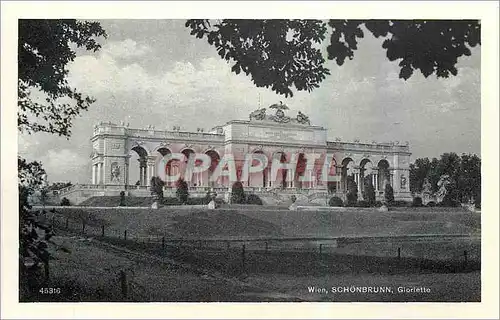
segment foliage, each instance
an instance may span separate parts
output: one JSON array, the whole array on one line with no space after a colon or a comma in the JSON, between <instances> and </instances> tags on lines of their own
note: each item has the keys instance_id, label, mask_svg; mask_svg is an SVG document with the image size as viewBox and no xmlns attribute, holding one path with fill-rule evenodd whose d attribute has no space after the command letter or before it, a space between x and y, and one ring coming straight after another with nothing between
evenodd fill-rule
<instances>
[{"instance_id":1,"label":"foliage","mask_svg":"<svg viewBox=\"0 0 500 320\"><path fill-rule=\"evenodd\" d=\"M263 205L263 203L261 199L258 195L254 194L248 194L246 198L246 204L257 205Z\"/></svg>"},{"instance_id":2,"label":"foliage","mask_svg":"<svg viewBox=\"0 0 500 320\"><path fill-rule=\"evenodd\" d=\"M126 192L122 191L120 193L120 201L119 206L126 206L125 201L125 193Z\"/></svg>"},{"instance_id":3,"label":"foliage","mask_svg":"<svg viewBox=\"0 0 500 320\"><path fill-rule=\"evenodd\" d=\"M346 194L347 200L347 204L348 206L352 206L356 205L358 198L358 191L357 184L354 180L353 177L348 177L347 180L347 196Z\"/></svg>"},{"instance_id":4,"label":"foliage","mask_svg":"<svg viewBox=\"0 0 500 320\"><path fill-rule=\"evenodd\" d=\"M292 203L295 203L297 199L298 198L294 195L292 195L291 198Z\"/></svg>"},{"instance_id":5,"label":"foliage","mask_svg":"<svg viewBox=\"0 0 500 320\"><path fill-rule=\"evenodd\" d=\"M48 243L54 234L52 226L45 221L45 210L43 216L33 210L29 202L29 197L39 188L43 185L43 177L45 173L40 162L28 162L24 159L18 157L18 180L19 202L19 260L20 266L19 273L22 290L34 290L41 281L42 268L45 272L45 281L49 278L48 270L50 255L48 248Z\"/></svg>"},{"instance_id":6,"label":"foliage","mask_svg":"<svg viewBox=\"0 0 500 320\"><path fill-rule=\"evenodd\" d=\"M364 189L362 193L363 195L363 199L368 202L369 206L373 206L375 204L376 198L375 191L374 187L372 183L371 176L369 176L365 178L364 183Z\"/></svg>"},{"instance_id":7,"label":"foliage","mask_svg":"<svg viewBox=\"0 0 500 320\"><path fill-rule=\"evenodd\" d=\"M427 203L427 206L430 207L435 207L436 205L437 204L433 201L431 201Z\"/></svg>"},{"instance_id":8,"label":"foliage","mask_svg":"<svg viewBox=\"0 0 500 320\"><path fill-rule=\"evenodd\" d=\"M402 200L395 200L397 201L393 201L391 205L394 207L410 207L412 204L412 202L410 202Z\"/></svg>"},{"instance_id":9,"label":"foliage","mask_svg":"<svg viewBox=\"0 0 500 320\"><path fill-rule=\"evenodd\" d=\"M165 184L165 182L160 178L156 176L153 176L150 181L150 188L151 194L156 201L161 201L163 198L163 188Z\"/></svg>"},{"instance_id":10,"label":"foliage","mask_svg":"<svg viewBox=\"0 0 500 320\"><path fill-rule=\"evenodd\" d=\"M231 203L238 204L244 204L245 202L246 197L245 195L243 186L241 182L239 180L232 185L231 194Z\"/></svg>"},{"instance_id":11,"label":"foliage","mask_svg":"<svg viewBox=\"0 0 500 320\"><path fill-rule=\"evenodd\" d=\"M361 200L357 202L356 205L358 207L366 208L371 206L369 202L364 200Z\"/></svg>"},{"instance_id":12,"label":"foliage","mask_svg":"<svg viewBox=\"0 0 500 320\"><path fill-rule=\"evenodd\" d=\"M176 196L178 200L181 204L186 204L188 200L189 195L188 186L187 182L184 179L180 178L176 181L176 188L177 188L176 192Z\"/></svg>"},{"instance_id":13,"label":"foliage","mask_svg":"<svg viewBox=\"0 0 500 320\"><path fill-rule=\"evenodd\" d=\"M470 47L474 47L480 44L480 21L476 20L329 20L328 23L320 20L290 20L278 19L266 20L222 19L215 21L203 19L187 20L186 25L191 31L191 35L201 39L205 37L210 45L214 46L221 58L227 61L232 61L232 72L238 74L243 71L246 75L251 77L256 86L270 88L275 92L286 96L293 96L292 88L310 91L318 87L330 72L324 65L325 61L319 47L325 40L329 31L330 37L327 52L329 60L334 60L341 67L347 58L353 59L359 37L363 38L366 31L377 37L385 38L381 47L387 52L387 58L391 61L399 60L400 69L399 77L406 80L418 69L426 78L434 73L438 77L446 77L457 74L456 64L459 57L471 55Z\"/></svg>"},{"instance_id":14,"label":"foliage","mask_svg":"<svg viewBox=\"0 0 500 320\"><path fill-rule=\"evenodd\" d=\"M68 198L64 197L61 200L61 201L60 205L63 206L71 206L71 204Z\"/></svg>"},{"instance_id":15,"label":"foliage","mask_svg":"<svg viewBox=\"0 0 500 320\"><path fill-rule=\"evenodd\" d=\"M331 197L329 201L329 206L334 207L341 207L343 206L343 202L341 198L337 197Z\"/></svg>"},{"instance_id":16,"label":"foliage","mask_svg":"<svg viewBox=\"0 0 500 320\"><path fill-rule=\"evenodd\" d=\"M394 191L392 186L388 183L385 186L384 192L384 196L385 200L388 205L392 205L394 202Z\"/></svg>"},{"instance_id":17,"label":"foliage","mask_svg":"<svg viewBox=\"0 0 500 320\"><path fill-rule=\"evenodd\" d=\"M437 183L442 175L447 174L450 178L450 184L447 188L448 194L451 198L452 202L460 202L464 203L475 200L481 194L481 160L477 155L463 154L460 156L454 153L443 153L439 159L433 158L431 162L428 158L420 158L415 160L415 163L410 165L410 188L413 193L422 193L424 181L427 177L431 185L433 194L438 191Z\"/></svg>"},{"instance_id":18,"label":"foliage","mask_svg":"<svg viewBox=\"0 0 500 320\"><path fill-rule=\"evenodd\" d=\"M20 19L18 24L18 129L22 132L32 133L37 132L45 132L69 137L73 119L90 106L95 100L82 94L69 86L67 78L68 72L66 65L75 59L76 54L72 47L74 45L79 48L95 51L100 50L100 45L94 38L107 35L98 22L70 20L28 19Z\"/></svg>"},{"instance_id":19,"label":"foliage","mask_svg":"<svg viewBox=\"0 0 500 320\"><path fill-rule=\"evenodd\" d=\"M415 207L421 207L423 206L423 202L421 197L414 197L412 202L412 206Z\"/></svg>"},{"instance_id":20,"label":"foliage","mask_svg":"<svg viewBox=\"0 0 500 320\"><path fill-rule=\"evenodd\" d=\"M49 187L48 185L48 190L53 191L60 190L69 187L73 185L71 182L54 182L56 183L52 183Z\"/></svg>"}]
</instances>

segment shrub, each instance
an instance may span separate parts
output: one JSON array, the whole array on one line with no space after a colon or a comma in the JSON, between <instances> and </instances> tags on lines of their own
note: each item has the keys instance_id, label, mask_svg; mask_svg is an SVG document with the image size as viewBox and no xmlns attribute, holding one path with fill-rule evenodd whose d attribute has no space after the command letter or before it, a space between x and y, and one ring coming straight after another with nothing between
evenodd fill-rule
<instances>
[{"instance_id":1,"label":"shrub","mask_svg":"<svg viewBox=\"0 0 500 320\"><path fill-rule=\"evenodd\" d=\"M120 193L120 201L119 206L125 206L125 193L126 192L122 191Z\"/></svg>"},{"instance_id":2,"label":"shrub","mask_svg":"<svg viewBox=\"0 0 500 320\"><path fill-rule=\"evenodd\" d=\"M435 207L436 205L437 204L433 201L431 201L427 203L427 206L430 207Z\"/></svg>"},{"instance_id":3,"label":"shrub","mask_svg":"<svg viewBox=\"0 0 500 320\"><path fill-rule=\"evenodd\" d=\"M181 177L176 183L177 190L176 191L176 196L179 201L181 204L185 204L187 202L189 194L188 187L187 183Z\"/></svg>"},{"instance_id":4,"label":"shrub","mask_svg":"<svg viewBox=\"0 0 500 320\"><path fill-rule=\"evenodd\" d=\"M367 179L365 179L363 195L363 200L367 201L370 206L374 205L376 199L375 190L371 181L371 176L368 176Z\"/></svg>"},{"instance_id":5,"label":"shrub","mask_svg":"<svg viewBox=\"0 0 500 320\"><path fill-rule=\"evenodd\" d=\"M186 204L191 205L203 205L208 204L206 197L195 197L193 198L188 198Z\"/></svg>"},{"instance_id":6,"label":"shrub","mask_svg":"<svg viewBox=\"0 0 500 320\"><path fill-rule=\"evenodd\" d=\"M364 200L359 200L361 201L358 201L356 205L357 207L361 207L365 208L370 207L370 203L369 202Z\"/></svg>"},{"instance_id":7,"label":"shrub","mask_svg":"<svg viewBox=\"0 0 500 320\"><path fill-rule=\"evenodd\" d=\"M165 183L161 178L154 176L152 176L150 182L150 191L152 196L155 201L159 201L160 203L163 198L163 188L165 184ZM186 186L187 188L187 183Z\"/></svg>"},{"instance_id":8,"label":"shrub","mask_svg":"<svg viewBox=\"0 0 500 320\"><path fill-rule=\"evenodd\" d=\"M179 200L178 198L174 197L166 197L162 199L162 204L165 205L178 205L182 204Z\"/></svg>"},{"instance_id":9,"label":"shrub","mask_svg":"<svg viewBox=\"0 0 500 320\"><path fill-rule=\"evenodd\" d=\"M263 203L260 197L254 194L249 194L246 198L246 203L249 204L258 205L262 205Z\"/></svg>"},{"instance_id":10,"label":"shrub","mask_svg":"<svg viewBox=\"0 0 500 320\"><path fill-rule=\"evenodd\" d=\"M329 201L329 206L334 207L343 207L343 202L341 198L337 197L331 197Z\"/></svg>"},{"instance_id":11,"label":"shrub","mask_svg":"<svg viewBox=\"0 0 500 320\"><path fill-rule=\"evenodd\" d=\"M474 201L475 208L480 209L481 209L481 194L480 192L475 196Z\"/></svg>"},{"instance_id":12,"label":"shrub","mask_svg":"<svg viewBox=\"0 0 500 320\"><path fill-rule=\"evenodd\" d=\"M384 194L385 200L388 205L393 205L394 199L394 191L392 187L388 182L385 186Z\"/></svg>"},{"instance_id":13,"label":"shrub","mask_svg":"<svg viewBox=\"0 0 500 320\"><path fill-rule=\"evenodd\" d=\"M392 206L397 207L408 207L412 204L408 202L403 200L392 201Z\"/></svg>"},{"instance_id":14,"label":"shrub","mask_svg":"<svg viewBox=\"0 0 500 320\"><path fill-rule=\"evenodd\" d=\"M451 197L451 195L445 195L442 202L438 203L438 206L443 207L456 207L460 206L460 203Z\"/></svg>"},{"instance_id":15,"label":"shrub","mask_svg":"<svg viewBox=\"0 0 500 320\"><path fill-rule=\"evenodd\" d=\"M348 191L346 197L347 195L347 206L355 206L357 202L358 198L358 194L357 185L353 178L349 178L347 182L348 182Z\"/></svg>"},{"instance_id":16,"label":"shrub","mask_svg":"<svg viewBox=\"0 0 500 320\"><path fill-rule=\"evenodd\" d=\"M383 206L383 203L380 201L376 201L375 203L375 207L377 207L378 208Z\"/></svg>"},{"instance_id":17,"label":"shrub","mask_svg":"<svg viewBox=\"0 0 500 320\"><path fill-rule=\"evenodd\" d=\"M234 183L231 190L231 202L237 204L244 204L246 199L242 183L239 181L238 181Z\"/></svg>"},{"instance_id":18,"label":"shrub","mask_svg":"<svg viewBox=\"0 0 500 320\"><path fill-rule=\"evenodd\" d=\"M298 198L294 195L292 195L291 198L292 203L295 203L297 199Z\"/></svg>"},{"instance_id":19,"label":"shrub","mask_svg":"<svg viewBox=\"0 0 500 320\"><path fill-rule=\"evenodd\" d=\"M412 206L415 207L421 207L423 206L423 202L421 197L417 197L413 198Z\"/></svg>"},{"instance_id":20,"label":"shrub","mask_svg":"<svg viewBox=\"0 0 500 320\"><path fill-rule=\"evenodd\" d=\"M65 197L63 197L60 204L62 206L71 206L71 204L69 200L70 199L68 199Z\"/></svg>"}]
</instances>

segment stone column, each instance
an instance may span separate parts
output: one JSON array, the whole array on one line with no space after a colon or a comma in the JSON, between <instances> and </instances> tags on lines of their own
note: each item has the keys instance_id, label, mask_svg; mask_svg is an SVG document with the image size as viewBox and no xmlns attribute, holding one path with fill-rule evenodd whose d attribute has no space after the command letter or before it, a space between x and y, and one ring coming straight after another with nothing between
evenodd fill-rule
<instances>
[{"instance_id":1,"label":"stone column","mask_svg":"<svg viewBox=\"0 0 500 320\"><path fill-rule=\"evenodd\" d=\"M96 166L94 163L92 166L92 184L95 185L96 183Z\"/></svg>"},{"instance_id":2,"label":"stone column","mask_svg":"<svg viewBox=\"0 0 500 320\"><path fill-rule=\"evenodd\" d=\"M124 163L124 173L123 171L124 182L125 188L127 188L129 184L129 157L126 157Z\"/></svg>"},{"instance_id":3,"label":"stone column","mask_svg":"<svg viewBox=\"0 0 500 320\"><path fill-rule=\"evenodd\" d=\"M147 159L146 166L147 164L146 177L146 185L149 186L150 186L150 182L152 177L155 176L155 162L156 158L152 156L149 156Z\"/></svg>"},{"instance_id":4,"label":"stone column","mask_svg":"<svg viewBox=\"0 0 500 320\"><path fill-rule=\"evenodd\" d=\"M294 177L293 170L289 169L287 171L287 179L289 183L289 187L292 188L294 187Z\"/></svg>"},{"instance_id":5,"label":"stone column","mask_svg":"<svg viewBox=\"0 0 500 320\"><path fill-rule=\"evenodd\" d=\"M361 189L360 176L360 172L358 171L356 172L355 173L355 180L357 185L358 195L358 197L361 193Z\"/></svg>"},{"instance_id":6,"label":"stone column","mask_svg":"<svg viewBox=\"0 0 500 320\"><path fill-rule=\"evenodd\" d=\"M266 181L267 187L272 187L271 169L271 168L269 164L268 163L268 167L264 170L267 170L267 179Z\"/></svg>"},{"instance_id":7,"label":"stone column","mask_svg":"<svg viewBox=\"0 0 500 320\"><path fill-rule=\"evenodd\" d=\"M97 184L101 184L102 180L101 174L102 168L102 163L98 163L97 166Z\"/></svg>"}]
</instances>

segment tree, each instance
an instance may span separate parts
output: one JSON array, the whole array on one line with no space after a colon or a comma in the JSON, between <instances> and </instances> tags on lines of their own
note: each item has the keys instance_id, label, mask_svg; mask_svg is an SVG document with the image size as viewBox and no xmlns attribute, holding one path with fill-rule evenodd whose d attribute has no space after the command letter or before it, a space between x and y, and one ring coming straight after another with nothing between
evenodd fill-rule
<instances>
[{"instance_id":1,"label":"tree","mask_svg":"<svg viewBox=\"0 0 500 320\"><path fill-rule=\"evenodd\" d=\"M410 181L410 191L413 193L418 193L422 192L424 183L428 175L430 168L430 160L427 158L417 158L414 163L410 164L410 171L409 175Z\"/></svg>"},{"instance_id":2,"label":"tree","mask_svg":"<svg viewBox=\"0 0 500 320\"><path fill-rule=\"evenodd\" d=\"M374 187L372 183L371 176L367 176L364 180L364 182L363 199L367 202L369 206L373 206L375 204L376 198L375 191Z\"/></svg>"},{"instance_id":3,"label":"tree","mask_svg":"<svg viewBox=\"0 0 500 320\"><path fill-rule=\"evenodd\" d=\"M385 185L384 194L385 200L388 205L389 205L393 204L394 200L394 191L392 186L388 183Z\"/></svg>"},{"instance_id":4,"label":"tree","mask_svg":"<svg viewBox=\"0 0 500 320\"><path fill-rule=\"evenodd\" d=\"M400 72L399 77L406 80L418 69L426 78L434 73L438 77L449 77L450 74L457 75L458 71L455 66L459 57L471 55L470 47L474 47L480 44L480 21L476 20L330 20L326 22L319 20L246 20L224 19L213 21L202 19L186 20L185 26L191 29L190 34L201 39L205 37L210 45L214 46L221 58L232 62L232 72L238 74L242 72L251 77L256 86L270 88L275 92L286 96L293 96L292 88L310 91L318 87L330 72L324 65L325 60L318 46L325 40L329 31L330 37L327 52L329 60L334 60L341 67L347 58L353 59L358 39L364 37L365 30L377 38L385 37L382 47L387 53L387 58L391 61L399 60Z\"/></svg>"},{"instance_id":5,"label":"tree","mask_svg":"<svg viewBox=\"0 0 500 320\"><path fill-rule=\"evenodd\" d=\"M71 133L72 120L79 114L81 110L86 110L94 100L82 94L68 85L67 77L68 71L66 67L69 62L74 60L76 54L71 46L96 51L101 47L93 37L107 36L99 23L73 20L31 20L21 19L18 24L18 132L31 134L37 132L44 132L69 137ZM42 167L41 163L36 161L30 162L18 157L18 169L20 245L19 256L21 289L32 289L37 287L32 282L37 279L36 275L39 270L39 262L44 264L47 277L50 254L48 250L48 242L53 234L52 227L40 221L38 216L32 209L27 200L42 183L45 172ZM45 230L44 238L39 235L39 230Z\"/></svg>"},{"instance_id":6,"label":"tree","mask_svg":"<svg viewBox=\"0 0 500 320\"><path fill-rule=\"evenodd\" d=\"M18 26L18 129L29 134L36 132L44 132L69 137L71 132L72 121L82 110L86 110L95 100L82 94L75 89L70 87L67 80L68 71L66 65L75 59L76 54L71 45L96 52L101 46L94 38L107 35L98 22L70 20L44 20L20 19ZM41 99L34 98L34 93L42 97Z\"/></svg>"},{"instance_id":7,"label":"tree","mask_svg":"<svg viewBox=\"0 0 500 320\"><path fill-rule=\"evenodd\" d=\"M358 189L357 184L352 176L349 176L347 182L347 189L348 189L346 197L347 197L347 205L352 206L356 204L358 199Z\"/></svg>"},{"instance_id":8,"label":"tree","mask_svg":"<svg viewBox=\"0 0 500 320\"><path fill-rule=\"evenodd\" d=\"M176 196L180 203L182 204L186 204L189 196L188 185L186 181L184 179L180 178L179 178L176 183L176 188L177 188L176 192Z\"/></svg>"},{"instance_id":9,"label":"tree","mask_svg":"<svg viewBox=\"0 0 500 320\"><path fill-rule=\"evenodd\" d=\"M436 192L438 189L437 183L443 174L449 175L451 183L447 187L446 203L452 203L459 202L463 203L475 200L481 192L481 161L479 157L475 155L463 154L460 156L454 153L445 153L441 155L439 160L434 157L431 162L428 158L416 159L414 164L410 164L410 183L411 191L418 193L422 191L423 182L427 178L431 184L432 188L432 192Z\"/></svg>"},{"instance_id":10,"label":"tree","mask_svg":"<svg viewBox=\"0 0 500 320\"><path fill-rule=\"evenodd\" d=\"M121 191L120 194L120 201L119 206L126 206L125 201L125 191Z\"/></svg>"},{"instance_id":11,"label":"tree","mask_svg":"<svg viewBox=\"0 0 500 320\"><path fill-rule=\"evenodd\" d=\"M236 181L232 186L231 193L231 203L242 204L244 204L246 199L246 198L243 186L241 182L240 181Z\"/></svg>"},{"instance_id":12,"label":"tree","mask_svg":"<svg viewBox=\"0 0 500 320\"><path fill-rule=\"evenodd\" d=\"M160 202L160 204L163 199L163 188L165 184L165 182L160 178L156 176L153 176L150 181L150 188L151 194L153 197L155 201L159 201Z\"/></svg>"}]
</instances>

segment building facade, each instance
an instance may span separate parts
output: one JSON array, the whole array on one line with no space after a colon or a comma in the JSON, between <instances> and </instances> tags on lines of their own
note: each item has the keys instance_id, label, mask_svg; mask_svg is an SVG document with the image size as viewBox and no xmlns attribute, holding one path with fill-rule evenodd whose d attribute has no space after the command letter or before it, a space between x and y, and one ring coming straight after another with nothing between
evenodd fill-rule
<instances>
[{"instance_id":1,"label":"building facade","mask_svg":"<svg viewBox=\"0 0 500 320\"><path fill-rule=\"evenodd\" d=\"M241 181L247 190L260 194L304 194L313 201L315 195L322 200L334 195L345 198L349 178L356 182L360 199L367 181L374 186L377 198L382 199L384 188L387 183L392 185L396 199L411 200L409 185L409 171L410 155L408 143L402 145L398 143L371 143L332 141L327 141L327 130L319 126L311 125L308 117L300 112L294 118L286 115L287 106L280 104L275 104L267 108L261 108L251 113L248 120L234 120L218 126L207 132L200 129L196 132L181 131L177 126L172 130L158 130L151 126L145 129L133 129L124 123L118 124L101 122L95 126L92 138L92 185L79 188L93 189L98 194L113 194L120 190L125 190L132 195L149 195L148 186L151 178L164 170L169 176L182 172L188 157L194 153L204 153L211 158L211 167L204 172L195 174L189 183L191 194L197 192L201 195L212 189L224 192L230 189L232 183L223 177L215 180L211 177L220 160L227 154L233 154L239 178L244 160L244 155L252 153L264 154L269 161L268 166L261 172L250 175L246 181ZM271 160L277 158L284 163L296 161L297 165L278 172L275 177L271 177ZM186 161L172 161L165 165L161 160L170 153L180 153L186 155ZM139 177L136 181L130 181L130 170L133 165L138 167ZM308 153L318 155L313 164L308 166L305 157ZM173 192L174 186L168 182L164 189L166 193ZM328 170L328 181L322 178L323 170ZM307 175L307 179L301 178Z\"/></svg>"}]
</instances>

